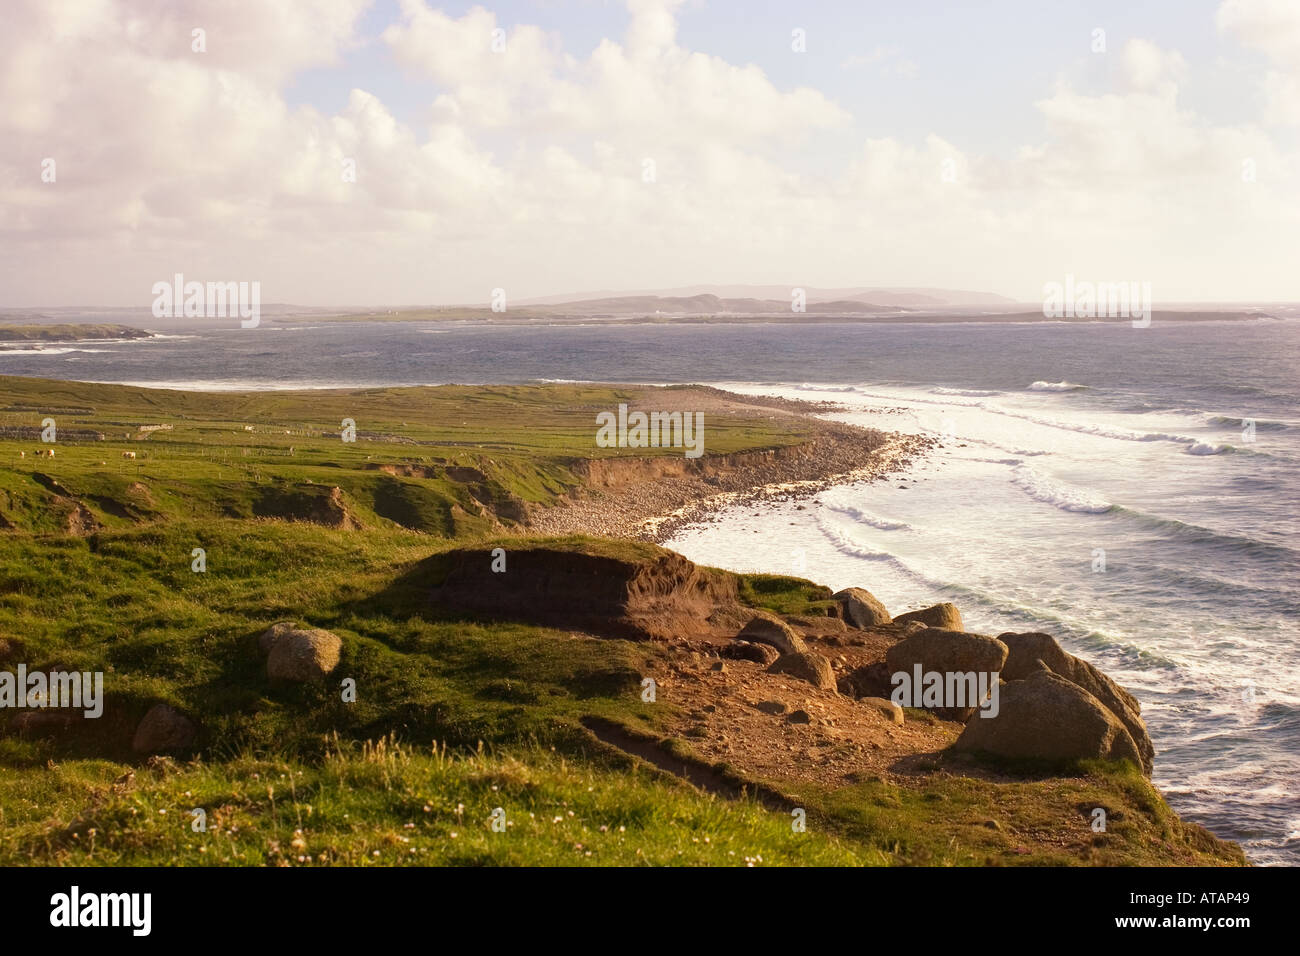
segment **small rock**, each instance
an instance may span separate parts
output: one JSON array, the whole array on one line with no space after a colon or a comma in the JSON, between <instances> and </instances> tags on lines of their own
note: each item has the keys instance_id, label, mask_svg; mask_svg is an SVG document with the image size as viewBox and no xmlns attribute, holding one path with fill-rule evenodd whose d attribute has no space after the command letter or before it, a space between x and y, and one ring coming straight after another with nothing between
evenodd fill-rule
<instances>
[{"instance_id":1,"label":"small rock","mask_svg":"<svg viewBox=\"0 0 1300 956\"><path fill-rule=\"evenodd\" d=\"M722 652L725 657L730 659L751 661L765 667L777 659L780 655L776 648L769 645L737 640L723 647Z\"/></svg>"},{"instance_id":2,"label":"small rock","mask_svg":"<svg viewBox=\"0 0 1300 956\"><path fill-rule=\"evenodd\" d=\"M718 660L711 666L711 670L715 672L726 672L726 666L724 661Z\"/></svg>"},{"instance_id":3,"label":"small rock","mask_svg":"<svg viewBox=\"0 0 1300 956\"><path fill-rule=\"evenodd\" d=\"M887 699L876 697L864 697L859 702L869 707L897 725L903 725L905 717L903 710L899 705Z\"/></svg>"},{"instance_id":4,"label":"small rock","mask_svg":"<svg viewBox=\"0 0 1300 956\"><path fill-rule=\"evenodd\" d=\"M858 628L866 628L890 623L892 619L883 604L869 592L861 588L848 588L834 594L833 598L841 603L845 619Z\"/></svg>"},{"instance_id":5,"label":"small rock","mask_svg":"<svg viewBox=\"0 0 1300 956\"><path fill-rule=\"evenodd\" d=\"M748 641L768 644L776 648L782 654L806 653L807 648L801 637L781 619L765 612L758 612L743 628L738 637Z\"/></svg>"},{"instance_id":6,"label":"small rock","mask_svg":"<svg viewBox=\"0 0 1300 956\"><path fill-rule=\"evenodd\" d=\"M342 646L341 638L331 632L321 629L302 629L283 621L273 626L259 638L259 645L268 651L267 672L269 678L300 682L317 680L332 672L339 663Z\"/></svg>"},{"instance_id":7,"label":"small rock","mask_svg":"<svg viewBox=\"0 0 1300 956\"><path fill-rule=\"evenodd\" d=\"M945 602L927 608L898 615L894 617L894 623L901 624L911 621L918 621L930 627L947 630L962 631L964 627L960 613L955 605Z\"/></svg>"},{"instance_id":8,"label":"small rock","mask_svg":"<svg viewBox=\"0 0 1300 956\"><path fill-rule=\"evenodd\" d=\"M787 722L794 724L811 724L813 719L811 714L807 710L800 709L792 712L787 716Z\"/></svg>"},{"instance_id":9,"label":"small rock","mask_svg":"<svg viewBox=\"0 0 1300 956\"><path fill-rule=\"evenodd\" d=\"M138 726L131 745L137 753L158 753L185 749L193 743L197 733L195 725L187 718L169 705L155 704L145 715Z\"/></svg>"},{"instance_id":10,"label":"small rock","mask_svg":"<svg viewBox=\"0 0 1300 956\"><path fill-rule=\"evenodd\" d=\"M765 700L757 703L755 707L762 712L773 715L778 715L783 714L786 710L786 706L783 702L775 700Z\"/></svg>"},{"instance_id":11,"label":"small rock","mask_svg":"<svg viewBox=\"0 0 1300 956\"><path fill-rule=\"evenodd\" d=\"M786 674L808 682L821 689L837 693L835 675L828 661L819 654L808 652L784 654L768 667L768 673Z\"/></svg>"}]
</instances>

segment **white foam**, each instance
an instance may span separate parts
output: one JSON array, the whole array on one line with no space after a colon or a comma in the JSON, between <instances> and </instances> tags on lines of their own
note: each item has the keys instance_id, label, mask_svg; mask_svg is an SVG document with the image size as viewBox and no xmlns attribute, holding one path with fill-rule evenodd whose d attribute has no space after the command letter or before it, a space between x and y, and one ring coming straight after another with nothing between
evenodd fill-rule
<instances>
[{"instance_id":1,"label":"white foam","mask_svg":"<svg viewBox=\"0 0 1300 956\"><path fill-rule=\"evenodd\" d=\"M931 394L976 397L989 397L1004 394L998 391L970 389L955 389L944 387L937 387L930 389Z\"/></svg>"},{"instance_id":2,"label":"white foam","mask_svg":"<svg viewBox=\"0 0 1300 956\"><path fill-rule=\"evenodd\" d=\"M1110 510L1113 505L1083 490L1050 480L1026 465L1019 465L1013 469L1012 483L1034 499L1054 506L1068 512L1099 514Z\"/></svg>"},{"instance_id":3,"label":"white foam","mask_svg":"<svg viewBox=\"0 0 1300 956\"><path fill-rule=\"evenodd\" d=\"M1089 388L1089 386L1073 383L1067 381L1055 382L1048 382L1040 380L1034 382L1028 386L1029 390L1037 391L1058 392L1062 392L1080 390Z\"/></svg>"}]
</instances>

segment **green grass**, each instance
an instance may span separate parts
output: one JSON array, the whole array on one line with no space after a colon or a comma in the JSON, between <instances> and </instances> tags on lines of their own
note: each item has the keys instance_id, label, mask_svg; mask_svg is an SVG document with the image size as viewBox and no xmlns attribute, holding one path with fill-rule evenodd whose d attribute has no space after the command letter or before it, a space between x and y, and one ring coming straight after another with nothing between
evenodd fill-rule
<instances>
[{"instance_id":1,"label":"green grass","mask_svg":"<svg viewBox=\"0 0 1300 956\"><path fill-rule=\"evenodd\" d=\"M885 863L885 855L849 845L825 832L794 832L789 816L746 801L719 800L641 770L570 758L529 747L505 756L479 752L455 755L437 747L412 748L384 740L369 746L342 745L317 762L239 757L223 763L136 768L133 781L114 784L130 768L98 760L9 773L0 778L0 864L97 865L804 865L839 866ZM204 809L206 832L194 832L194 808ZM495 809L504 810L504 831L492 830Z\"/></svg>"}]
</instances>

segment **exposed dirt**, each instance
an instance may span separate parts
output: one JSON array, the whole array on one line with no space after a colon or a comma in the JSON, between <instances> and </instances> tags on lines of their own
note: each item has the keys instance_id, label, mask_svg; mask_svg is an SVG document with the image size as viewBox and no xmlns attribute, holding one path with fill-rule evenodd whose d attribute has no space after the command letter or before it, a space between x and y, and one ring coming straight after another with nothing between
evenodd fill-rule
<instances>
[{"instance_id":1,"label":"exposed dirt","mask_svg":"<svg viewBox=\"0 0 1300 956\"><path fill-rule=\"evenodd\" d=\"M908 714L900 727L882 709L848 694L821 690L798 678L772 673L756 662L721 657L727 641L685 641L675 644L649 674L658 683L658 700L684 708L680 715L669 719L670 732L687 740L695 752L708 762L726 762L746 777L782 781L812 781L837 786L874 776L892 780L932 772L937 754L953 742L963 728L957 723ZM812 651L827 658L844 688L850 672L884 660L884 650L900 636L886 631L862 631L847 627L841 636L816 627L796 626Z\"/></svg>"},{"instance_id":2,"label":"exposed dirt","mask_svg":"<svg viewBox=\"0 0 1300 956\"><path fill-rule=\"evenodd\" d=\"M654 560L631 560L539 547L511 549L507 557L507 573L493 572L494 556L487 549L457 549L432 558L428 572L435 579L431 598L442 607L560 627L584 629L610 637L667 640L684 635L717 637L735 633L742 621L735 580L731 576L701 568L676 553L666 552Z\"/></svg>"}]
</instances>

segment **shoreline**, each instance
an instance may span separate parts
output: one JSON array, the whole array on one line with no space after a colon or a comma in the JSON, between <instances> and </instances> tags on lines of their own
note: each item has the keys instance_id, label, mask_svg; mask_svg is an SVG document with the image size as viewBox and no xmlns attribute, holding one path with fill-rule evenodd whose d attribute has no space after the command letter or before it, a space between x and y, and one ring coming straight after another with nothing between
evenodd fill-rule
<instances>
[{"instance_id":1,"label":"shoreline","mask_svg":"<svg viewBox=\"0 0 1300 956\"><path fill-rule=\"evenodd\" d=\"M876 452L880 459L848 472L788 482L772 482L741 491L725 492L687 503L669 513L642 519L638 527L637 539L661 545L682 530L709 522L718 514L728 508L762 502L782 502L808 499L830 488L858 483L879 481L904 470L934 444L934 440L903 433L891 432L886 444Z\"/></svg>"},{"instance_id":2,"label":"shoreline","mask_svg":"<svg viewBox=\"0 0 1300 956\"><path fill-rule=\"evenodd\" d=\"M531 513L528 522L528 532L540 535L588 534L662 544L682 529L702 523L726 508L762 501L792 501L810 498L832 487L867 481L878 481L903 471L940 442L938 438L899 432L884 432L819 418L818 413L835 410L834 403L812 403L743 395L709 387L719 399L731 404L743 402L797 417L808 423L812 433L802 443L761 451L702 457L693 469L656 467L664 458L615 457L588 462L577 469L588 483L556 505Z\"/></svg>"}]
</instances>

